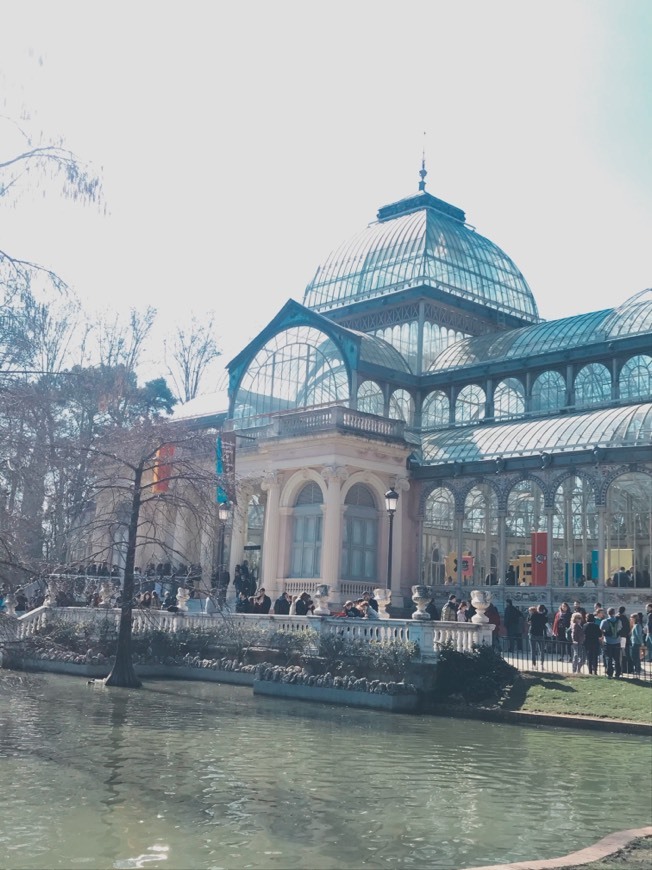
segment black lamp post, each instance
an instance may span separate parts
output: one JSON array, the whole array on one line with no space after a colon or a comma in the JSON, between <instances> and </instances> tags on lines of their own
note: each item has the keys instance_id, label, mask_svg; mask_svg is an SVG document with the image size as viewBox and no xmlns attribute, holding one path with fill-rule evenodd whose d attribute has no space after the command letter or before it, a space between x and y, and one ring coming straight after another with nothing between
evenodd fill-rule
<instances>
[{"instance_id":1,"label":"black lamp post","mask_svg":"<svg viewBox=\"0 0 652 870\"><path fill-rule=\"evenodd\" d=\"M224 569L225 528L229 517L229 506L228 502L220 502L218 508L218 516L220 523L220 541L218 563L218 576Z\"/></svg>"},{"instance_id":2,"label":"black lamp post","mask_svg":"<svg viewBox=\"0 0 652 870\"><path fill-rule=\"evenodd\" d=\"M389 517L389 531L388 552L387 575L387 588L391 591L392 561L393 539L393 523L394 515L397 509L399 495L392 486L385 494L385 500L386 510Z\"/></svg>"}]
</instances>

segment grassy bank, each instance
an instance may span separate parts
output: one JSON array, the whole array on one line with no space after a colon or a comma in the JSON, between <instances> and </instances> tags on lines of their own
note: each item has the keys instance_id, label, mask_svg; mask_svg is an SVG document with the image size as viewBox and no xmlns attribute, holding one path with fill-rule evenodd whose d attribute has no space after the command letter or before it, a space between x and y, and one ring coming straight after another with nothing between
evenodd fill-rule
<instances>
[{"instance_id":1,"label":"grassy bank","mask_svg":"<svg viewBox=\"0 0 652 870\"><path fill-rule=\"evenodd\" d=\"M504 709L524 712L593 717L652 724L652 683L632 680L609 680L604 677L585 676L537 675L524 674L519 676L503 705Z\"/></svg>"}]
</instances>

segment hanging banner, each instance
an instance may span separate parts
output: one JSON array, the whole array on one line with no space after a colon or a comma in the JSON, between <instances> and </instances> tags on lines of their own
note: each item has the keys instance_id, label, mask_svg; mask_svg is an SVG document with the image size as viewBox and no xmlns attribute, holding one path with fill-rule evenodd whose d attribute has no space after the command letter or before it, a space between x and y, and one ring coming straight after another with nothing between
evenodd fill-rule
<instances>
[{"instance_id":1,"label":"hanging banner","mask_svg":"<svg viewBox=\"0 0 652 870\"><path fill-rule=\"evenodd\" d=\"M216 494L216 500L218 504L226 504L230 502L235 502L235 433L221 433L216 440L215 466L218 483Z\"/></svg>"},{"instance_id":2,"label":"hanging banner","mask_svg":"<svg viewBox=\"0 0 652 870\"><path fill-rule=\"evenodd\" d=\"M152 491L158 493L163 493L168 491L173 468L171 461L174 455L175 448L174 445L163 445L157 450L154 462L152 479L153 481Z\"/></svg>"},{"instance_id":3,"label":"hanging banner","mask_svg":"<svg viewBox=\"0 0 652 870\"><path fill-rule=\"evenodd\" d=\"M531 566L532 576L531 585L538 586L545 586L547 583L547 532L533 532L531 535Z\"/></svg>"}]
</instances>

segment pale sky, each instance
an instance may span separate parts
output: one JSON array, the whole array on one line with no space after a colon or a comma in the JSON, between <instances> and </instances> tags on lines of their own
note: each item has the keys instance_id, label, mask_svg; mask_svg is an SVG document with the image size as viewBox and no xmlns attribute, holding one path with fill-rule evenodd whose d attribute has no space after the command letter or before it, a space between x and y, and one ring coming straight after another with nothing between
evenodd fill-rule
<instances>
[{"instance_id":1,"label":"pale sky","mask_svg":"<svg viewBox=\"0 0 652 870\"><path fill-rule=\"evenodd\" d=\"M425 130L428 191L464 209L469 223L505 250L526 276L546 320L612 306L652 284L652 3L647 0L372 0L259 0L224 2L44 2L3 0L0 40L0 83L5 113L22 104L33 109L38 129L65 139L67 146L102 169L108 217L53 196L25 196L15 209L0 208L0 248L51 267L65 278L90 306L159 308L162 329L174 326L181 315L215 309L224 364L264 327L289 297L301 301L305 286L331 250L373 221L379 207L416 191ZM0 139L0 159L11 144ZM157 342L149 348L156 367Z\"/></svg>"}]
</instances>

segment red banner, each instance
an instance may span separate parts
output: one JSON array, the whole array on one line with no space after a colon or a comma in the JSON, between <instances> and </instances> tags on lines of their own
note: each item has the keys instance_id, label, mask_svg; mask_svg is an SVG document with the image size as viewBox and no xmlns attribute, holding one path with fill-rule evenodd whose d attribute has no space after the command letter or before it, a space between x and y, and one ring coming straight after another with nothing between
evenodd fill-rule
<instances>
[{"instance_id":1,"label":"red banner","mask_svg":"<svg viewBox=\"0 0 652 870\"><path fill-rule=\"evenodd\" d=\"M173 469L171 462L175 449L174 445L162 445L157 451L153 468L153 484L152 491L158 493L168 492L169 484Z\"/></svg>"},{"instance_id":2,"label":"red banner","mask_svg":"<svg viewBox=\"0 0 652 870\"><path fill-rule=\"evenodd\" d=\"M547 583L547 532L536 532L531 534L531 568L532 574L531 585L536 586L545 586Z\"/></svg>"}]
</instances>

